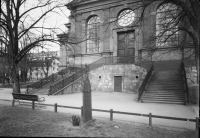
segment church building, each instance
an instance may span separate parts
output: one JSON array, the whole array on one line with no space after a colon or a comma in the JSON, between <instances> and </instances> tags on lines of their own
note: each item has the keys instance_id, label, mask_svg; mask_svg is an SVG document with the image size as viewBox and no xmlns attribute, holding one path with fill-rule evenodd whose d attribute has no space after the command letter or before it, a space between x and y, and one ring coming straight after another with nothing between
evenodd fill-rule
<instances>
[{"instance_id":1,"label":"church building","mask_svg":"<svg viewBox=\"0 0 200 138\"><path fill-rule=\"evenodd\" d=\"M188 84L197 83L197 73L195 48L192 39L186 31L179 29L184 27L193 32L192 28L189 25L188 19L184 18L181 18L183 13L181 7L173 3L167 3L163 1L158 1L148 0L150 1L136 0L74 0L65 5L70 11L69 23L65 24L68 29L68 34L62 34L58 35L61 42L61 69L71 66L81 68L81 69L85 68L86 63L89 67L89 78L91 83L92 91L122 92L139 93L139 98L144 93L155 91L167 92L169 88L173 88L172 92L176 90L175 81L183 81L180 73L186 69L186 76L193 80ZM78 72L74 77L78 79L61 88L62 90L58 89L51 91L57 93L80 92L82 89L82 81ZM181 86L176 87L181 91L184 88L186 83L180 83ZM188 65L187 67L186 63L195 63ZM160 82L167 82L164 84L160 84ZM68 82L69 78L64 81ZM162 79L166 77L166 81ZM184 100L180 102L184 104ZM154 85L160 85L155 87ZM175 97L174 95L170 97Z\"/></svg>"}]
</instances>

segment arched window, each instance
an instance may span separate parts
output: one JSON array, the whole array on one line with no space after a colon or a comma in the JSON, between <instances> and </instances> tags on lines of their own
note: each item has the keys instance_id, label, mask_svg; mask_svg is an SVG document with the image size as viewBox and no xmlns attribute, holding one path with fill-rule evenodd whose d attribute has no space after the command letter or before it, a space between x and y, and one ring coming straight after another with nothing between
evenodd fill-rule
<instances>
[{"instance_id":1,"label":"arched window","mask_svg":"<svg viewBox=\"0 0 200 138\"><path fill-rule=\"evenodd\" d=\"M87 50L86 48L88 54L89 53L98 53L100 51L99 48L99 40L100 40L99 38L100 34L99 36L100 32L100 20L98 16L94 16L90 18L87 23Z\"/></svg>"},{"instance_id":2,"label":"arched window","mask_svg":"<svg viewBox=\"0 0 200 138\"><path fill-rule=\"evenodd\" d=\"M166 4L162 4L157 10L156 19L156 43L157 47L174 47L178 46L178 24L177 20L179 12L178 8L179 7L171 3L164 3Z\"/></svg>"}]
</instances>

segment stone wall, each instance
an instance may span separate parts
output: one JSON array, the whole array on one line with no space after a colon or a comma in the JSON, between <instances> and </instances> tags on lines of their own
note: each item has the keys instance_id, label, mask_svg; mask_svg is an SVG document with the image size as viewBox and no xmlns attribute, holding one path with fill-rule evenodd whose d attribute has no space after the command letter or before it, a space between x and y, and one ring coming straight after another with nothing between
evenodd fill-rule
<instances>
[{"instance_id":1,"label":"stone wall","mask_svg":"<svg viewBox=\"0 0 200 138\"><path fill-rule=\"evenodd\" d=\"M144 78L146 76L147 70L141 67L134 65L130 65L126 64L128 65L106 65L97 69L93 71L89 72L89 78L91 85L92 92L93 91L98 91L113 92L114 90L114 76L122 76L122 92L126 92L131 93L129 92L136 93L138 92L138 89ZM74 83L74 84L70 86L63 91L63 94L70 93L78 92L82 92L82 78L78 80Z\"/></svg>"},{"instance_id":2,"label":"stone wall","mask_svg":"<svg viewBox=\"0 0 200 138\"><path fill-rule=\"evenodd\" d=\"M114 90L114 76L122 76L122 92L132 92L136 93L140 85L146 74L146 69L139 67L140 66L131 65L125 64L127 65L107 65L100 68L91 72L90 73L89 77L92 85L92 90L95 91L109 91L113 92ZM138 76L138 78L135 77Z\"/></svg>"},{"instance_id":3,"label":"stone wall","mask_svg":"<svg viewBox=\"0 0 200 138\"><path fill-rule=\"evenodd\" d=\"M63 90L62 91L62 92L58 94L60 95L73 93L82 92L83 88L83 77L77 80L71 85Z\"/></svg>"},{"instance_id":4,"label":"stone wall","mask_svg":"<svg viewBox=\"0 0 200 138\"><path fill-rule=\"evenodd\" d=\"M195 61L186 61L185 64L185 68L187 79L187 81L189 89L189 97L190 97L189 99L191 104L198 104L199 106L199 84L197 84L197 69L195 63Z\"/></svg>"}]
</instances>

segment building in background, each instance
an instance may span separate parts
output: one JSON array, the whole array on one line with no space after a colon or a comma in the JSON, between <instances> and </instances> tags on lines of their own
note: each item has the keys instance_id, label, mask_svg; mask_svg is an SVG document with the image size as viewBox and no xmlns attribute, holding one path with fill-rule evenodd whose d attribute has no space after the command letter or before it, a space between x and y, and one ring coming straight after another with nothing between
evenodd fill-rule
<instances>
[{"instance_id":1,"label":"building in background","mask_svg":"<svg viewBox=\"0 0 200 138\"><path fill-rule=\"evenodd\" d=\"M48 76L54 74L52 73L57 73L59 70L59 64L60 64L58 55L58 51L53 51L45 52L43 51L39 53L32 53L28 54L28 58L30 62L30 67L28 71L27 76L31 82L31 80L34 81L43 78L44 78Z\"/></svg>"}]
</instances>

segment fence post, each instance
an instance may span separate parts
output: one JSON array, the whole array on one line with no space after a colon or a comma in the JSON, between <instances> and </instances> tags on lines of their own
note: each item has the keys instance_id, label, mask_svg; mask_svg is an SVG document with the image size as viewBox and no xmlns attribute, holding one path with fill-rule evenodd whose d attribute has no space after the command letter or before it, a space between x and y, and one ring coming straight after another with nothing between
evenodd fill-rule
<instances>
[{"instance_id":1,"label":"fence post","mask_svg":"<svg viewBox=\"0 0 200 138\"><path fill-rule=\"evenodd\" d=\"M151 128L152 124L152 113L149 113L149 125Z\"/></svg>"},{"instance_id":2,"label":"fence post","mask_svg":"<svg viewBox=\"0 0 200 138\"><path fill-rule=\"evenodd\" d=\"M55 103L54 108L54 112L57 112L57 103Z\"/></svg>"},{"instance_id":3,"label":"fence post","mask_svg":"<svg viewBox=\"0 0 200 138\"><path fill-rule=\"evenodd\" d=\"M83 118L83 106L81 106L81 115Z\"/></svg>"},{"instance_id":4,"label":"fence post","mask_svg":"<svg viewBox=\"0 0 200 138\"><path fill-rule=\"evenodd\" d=\"M113 121L113 109L110 109L110 121Z\"/></svg>"},{"instance_id":5,"label":"fence post","mask_svg":"<svg viewBox=\"0 0 200 138\"><path fill-rule=\"evenodd\" d=\"M199 117L196 117L196 131L198 134L198 138L199 136Z\"/></svg>"},{"instance_id":6,"label":"fence post","mask_svg":"<svg viewBox=\"0 0 200 138\"><path fill-rule=\"evenodd\" d=\"M35 109L35 101L32 101L32 109Z\"/></svg>"}]
</instances>

